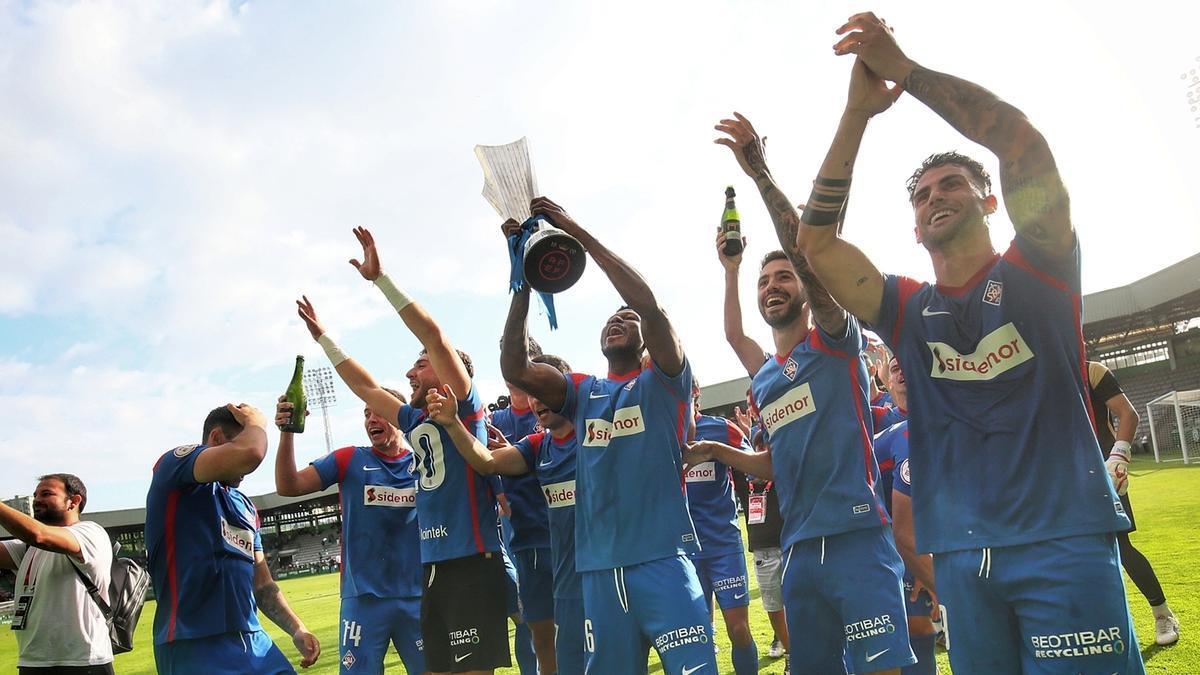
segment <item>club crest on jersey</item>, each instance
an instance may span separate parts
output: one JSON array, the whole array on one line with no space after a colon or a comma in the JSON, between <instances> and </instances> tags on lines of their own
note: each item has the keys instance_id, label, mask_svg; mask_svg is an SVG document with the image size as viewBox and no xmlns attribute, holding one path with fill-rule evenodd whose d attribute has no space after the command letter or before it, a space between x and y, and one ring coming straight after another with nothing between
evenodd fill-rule
<instances>
[{"instance_id":1,"label":"club crest on jersey","mask_svg":"<svg viewBox=\"0 0 1200 675\"><path fill-rule=\"evenodd\" d=\"M794 381L798 371L798 364L793 358L789 357L784 366L782 373L789 381Z\"/></svg>"},{"instance_id":2,"label":"club crest on jersey","mask_svg":"<svg viewBox=\"0 0 1200 675\"><path fill-rule=\"evenodd\" d=\"M173 450L173 454L178 458L186 457L200 446L192 444L194 445L185 445L177 447Z\"/></svg>"},{"instance_id":3,"label":"club crest on jersey","mask_svg":"<svg viewBox=\"0 0 1200 675\"><path fill-rule=\"evenodd\" d=\"M1013 323L1009 322L990 333L979 342L975 351L969 354L961 354L950 345L940 342L927 342L933 357L930 375L934 378L962 381L989 381L1035 357Z\"/></svg>"},{"instance_id":4,"label":"club crest on jersey","mask_svg":"<svg viewBox=\"0 0 1200 675\"><path fill-rule=\"evenodd\" d=\"M911 485L909 461L907 458L902 463L899 471L901 480L906 484Z\"/></svg>"},{"instance_id":5,"label":"club crest on jersey","mask_svg":"<svg viewBox=\"0 0 1200 675\"><path fill-rule=\"evenodd\" d=\"M999 281L989 279L982 297L983 302L996 306L1000 306L1002 297L1003 284Z\"/></svg>"},{"instance_id":6,"label":"club crest on jersey","mask_svg":"<svg viewBox=\"0 0 1200 675\"><path fill-rule=\"evenodd\" d=\"M796 420L815 412L816 408L809 384L803 383L787 392L772 403L761 409L761 419L769 434L773 435L780 428Z\"/></svg>"},{"instance_id":7,"label":"club crest on jersey","mask_svg":"<svg viewBox=\"0 0 1200 675\"><path fill-rule=\"evenodd\" d=\"M623 388L626 392L630 392L637 382L636 378L630 380Z\"/></svg>"},{"instance_id":8,"label":"club crest on jersey","mask_svg":"<svg viewBox=\"0 0 1200 675\"><path fill-rule=\"evenodd\" d=\"M617 409L611 422L601 418L586 419L583 445L589 447L606 447L613 438L635 435L645 430L644 419L639 405Z\"/></svg>"},{"instance_id":9,"label":"club crest on jersey","mask_svg":"<svg viewBox=\"0 0 1200 675\"><path fill-rule=\"evenodd\" d=\"M414 487L404 488L398 488L380 485L364 485L364 506L377 506L410 508L415 507L415 497L416 491Z\"/></svg>"},{"instance_id":10,"label":"club crest on jersey","mask_svg":"<svg viewBox=\"0 0 1200 675\"><path fill-rule=\"evenodd\" d=\"M569 506L574 506L576 502L575 485L575 480L570 480L557 483L550 484L543 486L543 492L549 508L559 508Z\"/></svg>"}]
</instances>

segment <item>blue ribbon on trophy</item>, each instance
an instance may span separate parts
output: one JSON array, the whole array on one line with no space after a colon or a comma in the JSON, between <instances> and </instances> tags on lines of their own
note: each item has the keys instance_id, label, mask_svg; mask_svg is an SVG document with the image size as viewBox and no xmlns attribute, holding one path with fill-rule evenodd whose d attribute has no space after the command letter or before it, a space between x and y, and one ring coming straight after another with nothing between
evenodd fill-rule
<instances>
[{"instance_id":1,"label":"blue ribbon on trophy","mask_svg":"<svg viewBox=\"0 0 1200 675\"><path fill-rule=\"evenodd\" d=\"M500 146L475 146L475 152L484 173L483 195L502 218L522 222L520 230L507 238L510 261L510 291L517 292L527 284L536 292L546 310L551 329L558 328L553 295L565 290L581 278L586 261L586 253L579 241L556 227L546 216L530 216L530 203L538 192L529 154L527 139L523 138L515 142Z\"/></svg>"}]
</instances>

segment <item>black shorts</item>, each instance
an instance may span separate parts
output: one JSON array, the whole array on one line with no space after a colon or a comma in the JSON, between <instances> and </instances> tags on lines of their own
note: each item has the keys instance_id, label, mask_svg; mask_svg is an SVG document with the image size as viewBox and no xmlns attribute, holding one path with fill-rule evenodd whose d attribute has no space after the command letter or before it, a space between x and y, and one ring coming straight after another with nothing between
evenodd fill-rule
<instances>
[{"instance_id":1,"label":"black shorts","mask_svg":"<svg viewBox=\"0 0 1200 675\"><path fill-rule=\"evenodd\" d=\"M506 575L501 553L493 552L423 565L424 591L421 602L421 630L427 671L456 672L492 669L511 666L508 637L506 600L507 596Z\"/></svg>"},{"instance_id":2,"label":"black shorts","mask_svg":"<svg viewBox=\"0 0 1200 675\"><path fill-rule=\"evenodd\" d=\"M114 670L111 662L107 664L84 666L63 666L35 667L23 666L18 668L19 675L114 675Z\"/></svg>"}]
</instances>

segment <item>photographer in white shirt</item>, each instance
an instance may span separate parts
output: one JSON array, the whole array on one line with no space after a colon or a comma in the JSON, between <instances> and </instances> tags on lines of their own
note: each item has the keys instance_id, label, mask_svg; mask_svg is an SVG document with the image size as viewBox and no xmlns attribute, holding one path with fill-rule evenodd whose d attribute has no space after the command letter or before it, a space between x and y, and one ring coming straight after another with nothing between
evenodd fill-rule
<instances>
[{"instance_id":1,"label":"photographer in white shirt","mask_svg":"<svg viewBox=\"0 0 1200 675\"><path fill-rule=\"evenodd\" d=\"M94 522L79 520L87 498L84 484L75 475L60 473L41 476L33 498L34 518L0 503L0 525L17 539L0 542L0 569L16 570L13 629L19 646L19 675L111 675L113 657L107 621L76 573L77 568L92 581L107 601L113 552L111 541L104 529Z\"/></svg>"}]
</instances>

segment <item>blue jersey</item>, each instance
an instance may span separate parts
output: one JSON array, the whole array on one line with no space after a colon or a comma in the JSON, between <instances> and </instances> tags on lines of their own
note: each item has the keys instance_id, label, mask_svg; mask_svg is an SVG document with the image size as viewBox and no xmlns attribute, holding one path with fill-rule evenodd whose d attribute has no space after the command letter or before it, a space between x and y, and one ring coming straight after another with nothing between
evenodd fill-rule
<instances>
[{"instance_id":1,"label":"blue jersey","mask_svg":"<svg viewBox=\"0 0 1200 675\"><path fill-rule=\"evenodd\" d=\"M248 497L235 488L217 482L197 483L192 472L195 461L208 447L203 445L185 445L165 453L155 465L146 504L145 538L151 576L158 604L154 619L154 641L156 645L232 632L254 632L262 629L257 617L253 588L255 553L262 550L257 511Z\"/></svg>"},{"instance_id":2,"label":"blue jersey","mask_svg":"<svg viewBox=\"0 0 1200 675\"><path fill-rule=\"evenodd\" d=\"M405 432L415 456L414 462L418 473L417 509L420 528L422 563L430 563L500 550L495 496L487 481L467 464L444 429L428 419L425 409L403 405L398 416L398 428ZM487 439L484 409L473 384L470 393L458 403L458 417L467 430L486 446Z\"/></svg>"},{"instance_id":3,"label":"blue jersey","mask_svg":"<svg viewBox=\"0 0 1200 675\"><path fill-rule=\"evenodd\" d=\"M1002 256L997 255L961 288L942 287L892 275L886 276L877 328L900 361L909 391L911 442L920 449L910 457L918 550L932 553L1016 545L1092 533L1120 531L1130 526L1108 479L1091 420L1081 320L1079 248L1063 261L1049 260L1020 235Z\"/></svg>"},{"instance_id":4,"label":"blue jersey","mask_svg":"<svg viewBox=\"0 0 1200 675\"><path fill-rule=\"evenodd\" d=\"M877 435L874 440L875 457L880 471L879 492L889 513L892 513L892 498L894 490L911 497L911 484L909 464L908 435L908 421L904 420L889 427Z\"/></svg>"},{"instance_id":5,"label":"blue jersey","mask_svg":"<svg viewBox=\"0 0 1200 675\"><path fill-rule=\"evenodd\" d=\"M413 455L406 446L398 457L388 457L368 447L344 447L317 459L313 464L320 477L322 489L338 483L342 520L341 547L341 598L369 595L381 598L418 597L422 594L421 584L420 535L416 510L416 478L414 474Z\"/></svg>"},{"instance_id":6,"label":"blue jersey","mask_svg":"<svg viewBox=\"0 0 1200 675\"><path fill-rule=\"evenodd\" d=\"M503 476L502 481L504 492L508 498L512 513L509 522L512 530L507 547L513 552L537 548L549 548L550 537L547 508L538 479L531 472L516 476ZM503 433L509 443L514 444L539 429L537 416L531 409L519 410L509 407L492 412L492 424Z\"/></svg>"},{"instance_id":7,"label":"blue jersey","mask_svg":"<svg viewBox=\"0 0 1200 675\"><path fill-rule=\"evenodd\" d=\"M873 430L877 434L897 423L907 418L907 412L895 406L873 406L871 408L874 423Z\"/></svg>"},{"instance_id":8,"label":"blue jersey","mask_svg":"<svg viewBox=\"0 0 1200 675\"><path fill-rule=\"evenodd\" d=\"M742 542L737 517L737 505L730 468L718 461L711 460L686 469L685 482L689 509L702 550L695 557L706 558L724 555L730 552L741 552ZM717 441L740 449L745 452L751 452L750 446L739 429L725 418L704 415L696 417L696 439Z\"/></svg>"},{"instance_id":9,"label":"blue jersey","mask_svg":"<svg viewBox=\"0 0 1200 675\"><path fill-rule=\"evenodd\" d=\"M875 492L878 473L873 454L871 414L868 405L868 375L860 356L862 337L856 318L848 316L845 336L834 338L815 326L790 352L770 358L752 378L752 396L770 439L773 468L784 524L780 542L785 550L798 541L880 526L889 522L887 513Z\"/></svg>"},{"instance_id":10,"label":"blue jersey","mask_svg":"<svg viewBox=\"0 0 1200 675\"><path fill-rule=\"evenodd\" d=\"M670 378L656 366L606 378L574 373L566 375L567 393L561 414L574 422L579 443L576 537L578 571L582 572L611 569L681 555L697 550L695 531L689 515L683 481L682 447L691 398L692 372L686 361L680 374Z\"/></svg>"},{"instance_id":11,"label":"blue jersey","mask_svg":"<svg viewBox=\"0 0 1200 675\"><path fill-rule=\"evenodd\" d=\"M540 483L543 503L548 506L554 582L553 595L554 599L582 599L582 581L576 570L576 466L578 443L574 433L563 439L556 439L549 433L535 433L524 438L515 445Z\"/></svg>"}]
</instances>

